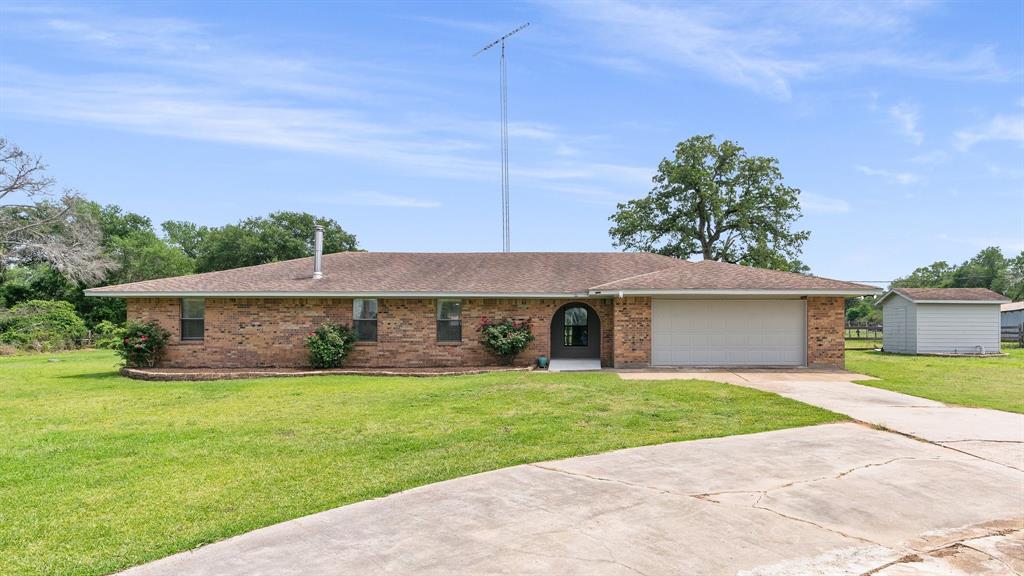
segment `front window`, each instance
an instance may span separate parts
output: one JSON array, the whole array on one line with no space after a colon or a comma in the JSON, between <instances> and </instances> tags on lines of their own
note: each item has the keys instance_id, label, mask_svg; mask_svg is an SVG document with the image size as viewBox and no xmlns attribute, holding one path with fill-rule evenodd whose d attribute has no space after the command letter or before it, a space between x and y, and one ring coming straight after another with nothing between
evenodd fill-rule
<instances>
[{"instance_id":1,"label":"front window","mask_svg":"<svg viewBox=\"0 0 1024 576\"><path fill-rule=\"evenodd\" d=\"M185 298L181 300L181 340L185 340L200 341L204 339L204 326L205 304L203 299L199 298Z\"/></svg>"},{"instance_id":2,"label":"front window","mask_svg":"<svg viewBox=\"0 0 1024 576\"><path fill-rule=\"evenodd\" d=\"M564 338L563 345L567 347L584 347L588 346L588 312L587 308L580 306L566 308L564 316Z\"/></svg>"},{"instance_id":3,"label":"front window","mask_svg":"<svg viewBox=\"0 0 1024 576\"><path fill-rule=\"evenodd\" d=\"M376 299L355 299L353 302L353 328L357 341L377 341L377 323L378 303Z\"/></svg>"},{"instance_id":4,"label":"front window","mask_svg":"<svg viewBox=\"0 0 1024 576\"><path fill-rule=\"evenodd\" d=\"M461 300L438 300L437 311L437 340L443 342L460 342L462 338L461 333Z\"/></svg>"}]
</instances>

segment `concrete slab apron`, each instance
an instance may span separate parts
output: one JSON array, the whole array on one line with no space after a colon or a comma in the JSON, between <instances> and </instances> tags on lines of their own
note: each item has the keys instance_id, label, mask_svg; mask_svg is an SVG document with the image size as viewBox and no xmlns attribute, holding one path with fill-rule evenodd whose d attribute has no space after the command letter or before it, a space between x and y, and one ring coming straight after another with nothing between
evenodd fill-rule
<instances>
[{"instance_id":1,"label":"concrete slab apron","mask_svg":"<svg viewBox=\"0 0 1024 576\"><path fill-rule=\"evenodd\" d=\"M907 565L942 562L968 539L984 542L975 553L994 566L1005 567L1015 561L1014 535L1024 528L1024 473L951 450L851 423L845 423L716 439L660 445L506 469L448 481L286 522L129 570L129 575L334 574L687 574L860 574Z\"/></svg>"},{"instance_id":2,"label":"concrete slab apron","mask_svg":"<svg viewBox=\"0 0 1024 576\"><path fill-rule=\"evenodd\" d=\"M801 374L797 380L790 374L751 373L735 372L726 382L767 391L846 415L858 420L1012 467L1024 471L1024 415L994 410L950 406L935 401L854 383L835 378L819 381L811 374ZM858 375L848 374L848 378L869 379Z\"/></svg>"}]
</instances>

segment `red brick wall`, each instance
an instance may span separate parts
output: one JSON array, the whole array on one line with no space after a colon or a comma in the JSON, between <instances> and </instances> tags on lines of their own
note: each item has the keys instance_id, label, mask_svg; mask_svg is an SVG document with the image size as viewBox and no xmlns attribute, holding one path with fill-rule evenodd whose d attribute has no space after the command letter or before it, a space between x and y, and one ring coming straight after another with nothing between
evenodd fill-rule
<instances>
[{"instance_id":1,"label":"red brick wall","mask_svg":"<svg viewBox=\"0 0 1024 576\"><path fill-rule=\"evenodd\" d=\"M844 341L845 301L843 297L807 297L807 363L809 367L845 368L845 345Z\"/></svg>"},{"instance_id":2,"label":"red brick wall","mask_svg":"<svg viewBox=\"0 0 1024 576\"><path fill-rule=\"evenodd\" d=\"M304 366L308 364L305 346L305 336L325 321L351 323L352 299L298 298L254 299L208 298L205 302L205 339L200 342L180 341L180 300L172 298L128 298L128 318L141 321L156 320L174 335L161 365L172 367L221 367ZM462 341L458 343L436 342L435 299L379 299L378 304L378 342L359 342L345 365L355 367L479 366L496 364L496 360L480 343L476 328L482 318L527 320L531 322L535 339L530 348L517 357L517 364L528 365L540 355L550 355L550 321L559 307L575 299L464 299L462 311ZM601 320L602 364L612 366L612 305L610 299L585 299Z\"/></svg>"},{"instance_id":3,"label":"red brick wall","mask_svg":"<svg viewBox=\"0 0 1024 576\"><path fill-rule=\"evenodd\" d=\"M630 367L645 367L650 365L651 359L651 297L625 297L612 299L614 327L613 335L614 339L613 364L615 368Z\"/></svg>"}]
</instances>

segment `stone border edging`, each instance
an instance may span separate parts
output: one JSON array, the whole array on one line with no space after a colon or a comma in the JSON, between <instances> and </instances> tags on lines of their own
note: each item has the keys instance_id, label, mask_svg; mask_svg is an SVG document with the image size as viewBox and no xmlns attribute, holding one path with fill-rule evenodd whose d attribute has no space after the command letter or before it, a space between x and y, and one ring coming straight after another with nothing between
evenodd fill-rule
<instances>
[{"instance_id":1,"label":"stone border edging","mask_svg":"<svg viewBox=\"0 0 1024 576\"><path fill-rule=\"evenodd\" d=\"M440 371L404 371L400 369L344 369L308 370L248 370L242 369L235 371L205 371L201 369L176 371L150 370L124 367L119 370L120 375L133 379L148 381L207 381L261 378L321 376L328 375L389 376L410 377L424 377L469 375L496 372L513 372L532 371L534 367L483 367L468 369L455 369Z\"/></svg>"}]
</instances>

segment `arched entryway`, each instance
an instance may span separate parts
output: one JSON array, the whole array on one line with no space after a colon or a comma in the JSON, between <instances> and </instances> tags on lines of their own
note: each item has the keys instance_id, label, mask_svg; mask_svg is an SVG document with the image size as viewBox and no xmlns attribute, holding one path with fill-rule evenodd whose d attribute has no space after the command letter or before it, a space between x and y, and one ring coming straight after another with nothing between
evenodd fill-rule
<instances>
[{"instance_id":1,"label":"arched entryway","mask_svg":"<svg viewBox=\"0 0 1024 576\"><path fill-rule=\"evenodd\" d=\"M550 353L551 359L599 359L601 354L601 337L600 320L596 312L589 306L580 302L574 302L563 306L557 310L552 319L551 328Z\"/></svg>"}]
</instances>

